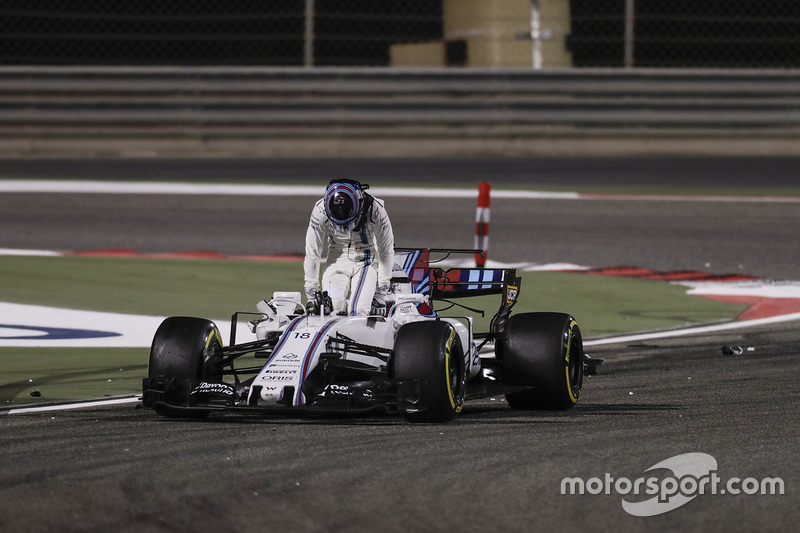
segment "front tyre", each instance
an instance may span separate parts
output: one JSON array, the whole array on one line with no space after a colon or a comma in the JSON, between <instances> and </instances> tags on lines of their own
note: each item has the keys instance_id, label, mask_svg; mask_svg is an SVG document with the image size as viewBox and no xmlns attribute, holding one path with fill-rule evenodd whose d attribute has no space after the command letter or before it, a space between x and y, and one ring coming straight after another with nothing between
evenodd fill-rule
<instances>
[{"instance_id":1,"label":"front tyre","mask_svg":"<svg viewBox=\"0 0 800 533\"><path fill-rule=\"evenodd\" d=\"M409 422L443 422L451 420L462 410L466 389L466 372L463 349L458 335L454 327L446 321L430 321L412 322L402 326L398 332L390 366L390 375L398 381L415 382L419 384L418 393L414 398L405 398L411 405L405 409L404 416Z\"/></svg>"},{"instance_id":2,"label":"front tyre","mask_svg":"<svg viewBox=\"0 0 800 533\"><path fill-rule=\"evenodd\" d=\"M213 322L205 319L189 317L171 317L164 320L156 331L151 347L148 369L148 378L144 380L143 403L144 407L152 407L154 402L162 402L181 407L192 407L191 388L201 381L222 382L222 368L221 357L222 339L218 328ZM205 416L209 412L194 412L194 416Z\"/></svg>"},{"instance_id":3,"label":"front tyre","mask_svg":"<svg viewBox=\"0 0 800 533\"><path fill-rule=\"evenodd\" d=\"M532 389L507 394L506 399L511 407L517 409L547 409L564 410L573 407L580 397L584 373L582 336L578 325L574 318L568 314L543 312L518 314L511 317L496 344L497 356L501 363L504 382L509 384L528 386Z\"/></svg>"}]
</instances>

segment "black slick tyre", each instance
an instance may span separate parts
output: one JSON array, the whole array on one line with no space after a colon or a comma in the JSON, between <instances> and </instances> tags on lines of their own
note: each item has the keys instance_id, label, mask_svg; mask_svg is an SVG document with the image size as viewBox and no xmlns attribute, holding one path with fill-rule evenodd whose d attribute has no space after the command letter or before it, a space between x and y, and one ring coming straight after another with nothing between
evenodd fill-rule
<instances>
[{"instance_id":1,"label":"black slick tyre","mask_svg":"<svg viewBox=\"0 0 800 533\"><path fill-rule=\"evenodd\" d=\"M148 381L160 381L171 384L163 399L167 403L179 406L190 406L188 403L192 384L201 381L218 382L222 380L222 370L220 352L222 345L221 335L216 325L211 321L205 319L189 317L171 317L164 320L156 331L151 347L148 368ZM191 416L203 416L209 414L200 412Z\"/></svg>"},{"instance_id":2,"label":"black slick tyre","mask_svg":"<svg viewBox=\"0 0 800 533\"><path fill-rule=\"evenodd\" d=\"M542 312L513 315L497 340L496 351L501 364L503 379L507 384L533 387L527 390L505 394L510 407L517 409L543 409L564 410L573 407L580 397L584 373L584 358L581 332L575 319L568 314Z\"/></svg>"},{"instance_id":3,"label":"black slick tyre","mask_svg":"<svg viewBox=\"0 0 800 533\"><path fill-rule=\"evenodd\" d=\"M419 384L419 395L414 399L411 407L405 411L404 416L409 422L443 422L453 420L462 409L466 390L466 374L463 350L459 337L454 327L446 321L437 320L433 321L412 322L402 326L397 335L390 367L390 375L395 379L401 381L415 382Z\"/></svg>"}]
</instances>

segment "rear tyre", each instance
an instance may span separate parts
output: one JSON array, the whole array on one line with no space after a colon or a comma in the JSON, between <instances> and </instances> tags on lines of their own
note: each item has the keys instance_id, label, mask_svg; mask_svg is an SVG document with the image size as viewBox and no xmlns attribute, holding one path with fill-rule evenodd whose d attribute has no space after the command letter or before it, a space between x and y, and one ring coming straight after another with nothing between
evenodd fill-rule
<instances>
[{"instance_id":1,"label":"rear tyre","mask_svg":"<svg viewBox=\"0 0 800 533\"><path fill-rule=\"evenodd\" d=\"M401 381L415 382L419 384L418 393L412 398L405 398L411 405L404 411L404 417L411 422L444 422L454 419L463 407L466 388L466 373L463 350L458 334L452 325L444 321L437 320L408 323L402 326L397 335L390 367L390 375L395 379Z\"/></svg>"},{"instance_id":2,"label":"rear tyre","mask_svg":"<svg viewBox=\"0 0 800 533\"><path fill-rule=\"evenodd\" d=\"M509 384L533 387L529 390L505 394L510 407L517 409L547 409L564 410L573 407L579 399L584 375L582 335L577 323L571 315L560 313L522 313L511 317L496 343L497 356L501 363L504 382Z\"/></svg>"},{"instance_id":3,"label":"rear tyre","mask_svg":"<svg viewBox=\"0 0 800 533\"><path fill-rule=\"evenodd\" d=\"M152 385L159 382L159 387L164 389L159 400L176 406L190 406L190 395L193 385L201 381L218 382L222 381L222 371L221 358L222 338L217 326L209 320L190 317L171 317L164 320L157 330L151 346L148 370L148 381ZM193 411L189 416L196 417L207 416L210 411L201 412ZM143 404L148 407L148 391L144 391Z\"/></svg>"}]
</instances>

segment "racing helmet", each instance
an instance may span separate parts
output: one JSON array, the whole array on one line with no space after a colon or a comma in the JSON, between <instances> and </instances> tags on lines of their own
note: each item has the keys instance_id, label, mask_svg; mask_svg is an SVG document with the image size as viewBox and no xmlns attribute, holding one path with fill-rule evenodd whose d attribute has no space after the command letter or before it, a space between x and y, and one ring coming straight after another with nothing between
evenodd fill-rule
<instances>
[{"instance_id":1,"label":"racing helmet","mask_svg":"<svg viewBox=\"0 0 800 533\"><path fill-rule=\"evenodd\" d=\"M343 232L352 231L359 224L364 204L364 187L360 183L353 180L334 180L327 186L324 202L325 212L338 231Z\"/></svg>"}]
</instances>

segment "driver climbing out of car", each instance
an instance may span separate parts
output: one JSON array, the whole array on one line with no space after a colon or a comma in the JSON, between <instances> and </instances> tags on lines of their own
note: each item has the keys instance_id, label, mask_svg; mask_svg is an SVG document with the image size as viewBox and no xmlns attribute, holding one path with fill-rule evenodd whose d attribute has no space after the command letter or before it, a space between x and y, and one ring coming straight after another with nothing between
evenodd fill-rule
<instances>
[{"instance_id":1,"label":"driver climbing out of car","mask_svg":"<svg viewBox=\"0 0 800 533\"><path fill-rule=\"evenodd\" d=\"M384 314L386 309L386 297L389 291L394 261L394 239L391 224L383 201L365 192L369 186L354 180L338 179L330 182L323 198L317 201L312 211L306 237L304 268L304 289L309 302L317 302L322 290L330 296L334 314L355 315ZM327 266L319 283L319 272L325 246L327 249Z\"/></svg>"}]
</instances>

